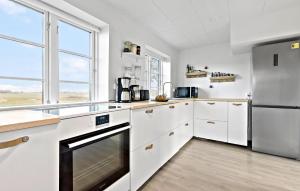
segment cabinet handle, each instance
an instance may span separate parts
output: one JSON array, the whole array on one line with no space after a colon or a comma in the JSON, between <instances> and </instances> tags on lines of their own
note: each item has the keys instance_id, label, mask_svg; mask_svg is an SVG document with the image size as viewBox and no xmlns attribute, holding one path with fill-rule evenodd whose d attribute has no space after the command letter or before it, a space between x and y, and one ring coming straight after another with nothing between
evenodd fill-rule
<instances>
[{"instance_id":1,"label":"cabinet handle","mask_svg":"<svg viewBox=\"0 0 300 191\"><path fill-rule=\"evenodd\" d=\"M188 126L190 124L186 123L185 122L185 126Z\"/></svg>"},{"instance_id":2,"label":"cabinet handle","mask_svg":"<svg viewBox=\"0 0 300 191\"><path fill-rule=\"evenodd\" d=\"M170 132L169 135L170 136L174 135L174 132Z\"/></svg>"},{"instance_id":3,"label":"cabinet handle","mask_svg":"<svg viewBox=\"0 0 300 191\"><path fill-rule=\"evenodd\" d=\"M20 144L25 143L29 141L29 137L27 136L23 136L25 137L22 137L12 140L5 142L0 142L0 149L5 149L7 148L16 146Z\"/></svg>"},{"instance_id":4,"label":"cabinet handle","mask_svg":"<svg viewBox=\"0 0 300 191\"><path fill-rule=\"evenodd\" d=\"M189 103L185 103L185 105L189 105Z\"/></svg>"},{"instance_id":5,"label":"cabinet handle","mask_svg":"<svg viewBox=\"0 0 300 191\"><path fill-rule=\"evenodd\" d=\"M173 105L168 107L171 109L174 109L176 107Z\"/></svg>"},{"instance_id":6,"label":"cabinet handle","mask_svg":"<svg viewBox=\"0 0 300 191\"><path fill-rule=\"evenodd\" d=\"M207 121L208 124L215 124L215 122L211 121Z\"/></svg>"},{"instance_id":7,"label":"cabinet handle","mask_svg":"<svg viewBox=\"0 0 300 191\"><path fill-rule=\"evenodd\" d=\"M148 113L153 113L153 109L148 109L150 110L146 110L145 113L150 114Z\"/></svg>"},{"instance_id":8,"label":"cabinet handle","mask_svg":"<svg viewBox=\"0 0 300 191\"><path fill-rule=\"evenodd\" d=\"M241 106L243 104L241 103L233 103L233 105L237 106Z\"/></svg>"},{"instance_id":9,"label":"cabinet handle","mask_svg":"<svg viewBox=\"0 0 300 191\"><path fill-rule=\"evenodd\" d=\"M145 150L149 150L153 149L153 144L151 144L147 146L146 145Z\"/></svg>"},{"instance_id":10,"label":"cabinet handle","mask_svg":"<svg viewBox=\"0 0 300 191\"><path fill-rule=\"evenodd\" d=\"M207 102L207 104L212 105L216 104L214 103L216 102Z\"/></svg>"}]
</instances>

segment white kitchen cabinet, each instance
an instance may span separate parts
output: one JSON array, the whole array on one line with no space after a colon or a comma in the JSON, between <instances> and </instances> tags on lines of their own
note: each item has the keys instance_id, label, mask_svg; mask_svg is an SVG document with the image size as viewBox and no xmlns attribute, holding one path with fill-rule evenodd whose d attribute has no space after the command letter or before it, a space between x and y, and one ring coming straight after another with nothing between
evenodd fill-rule
<instances>
[{"instance_id":1,"label":"white kitchen cabinet","mask_svg":"<svg viewBox=\"0 0 300 191\"><path fill-rule=\"evenodd\" d=\"M167 111L166 108L160 107L150 107L152 108L147 108L143 109L133 110L132 113L131 126L132 124L131 133L131 150L134 150L139 147L157 138L163 134L164 132L168 131L169 126L165 125L163 125L165 120L169 120L170 119L163 117L165 116Z\"/></svg>"},{"instance_id":2,"label":"white kitchen cabinet","mask_svg":"<svg viewBox=\"0 0 300 191\"><path fill-rule=\"evenodd\" d=\"M193 136L193 125L191 121L189 122L183 122L179 125L181 126L177 129L177 135L176 133L177 140L177 144L178 150L188 142Z\"/></svg>"},{"instance_id":3,"label":"white kitchen cabinet","mask_svg":"<svg viewBox=\"0 0 300 191\"><path fill-rule=\"evenodd\" d=\"M193 137L193 101L186 101L188 102L183 102L148 108L135 110L132 111L131 122L132 127L131 132L131 190L137 190L142 185L162 166L175 154L179 151L179 149Z\"/></svg>"},{"instance_id":4,"label":"white kitchen cabinet","mask_svg":"<svg viewBox=\"0 0 300 191\"><path fill-rule=\"evenodd\" d=\"M178 146L178 140L177 136L178 132L178 129L174 129L172 130L161 137L160 136L159 153L159 161L161 166L165 164L179 149Z\"/></svg>"},{"instance_id":5,"label":"white kitchen cabinet","mask_svg":"<svg viewBox=\"0 0 300 191\"><path fill-rule=\"evenodd\" d=\"M129 173L125 175L116 182L112 184L112 185L105 189L105 191L130 191L130 175Z\"/></svg>"},{"instance_id":6,"label":"white kitchen cabinet","mask_svg":"<svg viewBox=\"0 0 300 191\"><path fill-rule=\"evenodd\" d=\"M160 139L156 139L156 140L150 142L140 147L131 153L131 170L130 168L131 174L131 190L135 191L136 190L142 185L158 170L161 165L160 160L160 155L159 151L160 147Z\"/></svg>"},{"instance_id":7,"label":"white kitchen cabinet","mask_svg":"<svg viewBox=\"0 0 300 191\"><path fill-rule=\"evenodd\" d=\"M180 106L178 106L179 108L180 116L179 116L181 120L180 122L185 122L193 120L193 101L185 101L187 102L183 102L178 104Z\"/></svg>"},{"instance_id":8,"label":"white kitchen cabinet","mask_svg":"<svg viewBox=\"0 0 300 191\"><path fill-rule=\"evenodd\" d=\"M114 112L104 113L95 114L91 115L81 116L70 118L62 119L59 125L58 132L59 130L59 140L62 140L92 132L104 128L124 123L129 122L130 118L130 111L131 110L127 109L126 110L112 111ZM96 120L95 120L97 116L101 116L104 115L109 115L109 123L98 126L96 126Z\"/></svg>"},{"instance_id":9,"label":"white kitchen cabinet","mask_svg":"<svg viewBox=\"0 0 300 191\"><path fill-rule=\"evenodd\" d=\"M95 115L91 115L87 116L84 116L73 118L61 120L58 130L59 140L62 140L77 136L92 132L96 130L95 127Z\"/></svg>"},{"instance_id":10,"label":"white kitchen cabinet","mask_svg":"<svg viewBox=\"0 0 300 191\"><path fill-rule=\"evenodd\" d=\"M184 144L188 142L189 140L193 138L194 135L193 130L193 120L191 120L185 123L184 124L183 129L184 127L184 138L185 136Z\"/></svg>"},{"instance_id":11,"label":"white kitchen cabinet","mask_svg":"<svg viewBox=\"0 0 300 191\"><path fill-rule=\"evenodd\" d=\"M228 118L228 142L234 144L240 145L247 146L247 142L248 120L248 106L247 102L231 102L233 103L229 103Z\"/></svg>"},{"instance_id":12,"label":"white kitchen cabinet","mask_svg":"<svg viewBox=\"0 0 300 191\"><path fill-rule=\"evenodd\" d=\"M48 125L50 126L45 126L21 130L9 132L0 133L0 142L4 142L27 136L29 137L29 141L10 148L0 149L0 191L18 191L22 190L27 191L58 191L58 178L59 174L58 169L59 149L57 131L57 125Z\"/></svg>"},{"instance_id":13,"label":"white kitchen cabinet","mask_svg":"<svg viewBox=\"0 0 300 191\"><path fill-rule=\"evenodd\" d=\"M197 101L195 102L194 111L194 118L196 119L207 120L226 121L227 121L227 112L228 106L227 102L215 101Z\"/></svg>"},{"instance_id":14,"label":"white kitchen cabinet","mask_svg":"<svg viewBox=\"0 0 300 191\"><path fill-rule=\"evenodd\" d=\"M196 119L195 121L195 125L197 128L197 136L202 138L214 140L223 142L227 142L227 122L218 121L208 120L202 120Z\"/></svg>"},{"instance_id":15,"label":"white kitchen cabinet","mask_svg":"<svg viewBox=\"0 0 300 191\"><path fill-rule=\"evenodd\" d=\"M161 127L167 130L166 132L168 132L173 129L177 127L178 120L180 120L180 114L179 109L180 109L178 104L168 104L170 105L160 106L161 107L162 115L161 113L162 118L160 122Z\"/></svg>"}]
</instances>

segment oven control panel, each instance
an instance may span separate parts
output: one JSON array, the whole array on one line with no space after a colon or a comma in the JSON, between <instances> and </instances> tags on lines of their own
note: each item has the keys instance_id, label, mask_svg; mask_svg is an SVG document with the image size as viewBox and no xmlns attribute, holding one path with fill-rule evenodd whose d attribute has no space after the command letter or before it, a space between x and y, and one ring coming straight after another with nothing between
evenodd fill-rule
<instances>
[{"instance_id":1,"label":"oven control panel","mask_svg":"<svg viewBox=\"0 0 300 191\"><path fill-rule=\"evenodd\" d=\"M96 126L105 125L103 124L108 124L109 122L109 114L105 115L99 116L96 117Z\"/></svg>"}]
</instances>

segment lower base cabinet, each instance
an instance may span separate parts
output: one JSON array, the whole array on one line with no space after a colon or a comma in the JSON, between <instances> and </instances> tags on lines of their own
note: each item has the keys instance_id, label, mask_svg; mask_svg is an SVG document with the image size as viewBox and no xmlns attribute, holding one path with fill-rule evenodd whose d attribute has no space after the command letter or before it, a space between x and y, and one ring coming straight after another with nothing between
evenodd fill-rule
<instances>
[{"instance_id":1,"label":"lower base cabinet","mask_svg":"<svg viewBox=\"0 0 300 191\"><path fill-rule=\"evenodd\" d=\"M159 139L150 142L144 146L142 146L131 152L131 164L130 162L131 170L130 168L131 174L131 190L136 190L141 186L160 168L159 153Z\"/></svg>"},{"instance_id":2,"label":"lower base cabinet","mask_svg":"<svg viewBox=\"0 0 300 191\"><path fill-rule=\"evenodd\" d=\"M131 190L134 191L140 187L161 167L181 149L183 145L185 145L193 136L193 124L192 120L189 122L183 123L179 123L178 127L164 134L158 138L141 147L140 147L135 150L131 152Z\"/></svg>"},{"instance_id":3,"label":"lower base cabinet","mask_svg":"<svg viewBox=\"0 0 300 191\"><path fill-rule=\"evenodd\" d=\"M216 121L206 120L195 120L195 130L197 135L195 136L199 137L223 142L227 142L227 122Z\"/></svg>"},{"instance_id":4,"label":"lower base cabinet","mask_svg":"<svg viewBox=\"0 0 300 191\"><path fill-rule=\"evenodd\" d=\"M138 189L161 167L179 151L183 145L187 143L193 136L193 102L187 101L189 102L184 102L161 106L143 109L140 109L132 111L131 120L132 118L131 126L131 154L130 161L131 167L130 171L131 177L131 190L134 191Z\"/></svg>"},{"instance_id":5,"label":"lower base cabinet","mask_svg":"<svg viewBox=\"0 0 300 191\"><path fill-rule=\"evenodd\" d=\"M179 129L178 127L178 132L176 136L177 138L176 137L177 146L179 149L183 146L191 139L192 139L193 135L193 123L191 119L189 122L181 123Z\"/></svg>"},{"instance_id":6,"label":"lower base cabinet","mask_svg":"<svg viewBox=\"0 0 300 191\"><path fill-rule=\"evenodd\" d=\"M225 142L238 145L247 146L248 140L248 101L241 101L237 100L236 102L227 102L219 101L215 102L205 101L196 101L194 109L194 136L207 139L218 141Z\"/></svg>"},{"instance_id":7,"label":"lower base cabinet","mask_svg":"<svg viewBox=\"0 0 300 191\"><path fill-rule=\"evenodd\" d=\"M165 164L178 150L178 146L176 145L177 139L176 135L178 134L177 129L175 129L167 133L160 138L159 158L159 161L161 166Z\"/></svg>"},{"instance_id":8,"label":"lower base cabinet","mask_svg":"<svg viewBox=\"0 0 300 191\"><path fill-rule=\"evenodd\" d=\"M5 142L28 136L28 141L12 147L0 149L0 191L18 191L22 190L27 191L58 191L58 163L59 153L57 131L57 125L50 125L48 126L44 126L15 131L0 133L0 142Z\"/></svg>"},{"instance_id":9,"label":"lower base cabinet","mask_svg":"<svg viewBox=\"0 0 300 191\"><path fill-rule=\"evenodd\" d=\"M121 178L116 182L109 187L104 190L107 191L129 191L130 189L130 173L127 174Z\"/></svg>"}]
</instances>

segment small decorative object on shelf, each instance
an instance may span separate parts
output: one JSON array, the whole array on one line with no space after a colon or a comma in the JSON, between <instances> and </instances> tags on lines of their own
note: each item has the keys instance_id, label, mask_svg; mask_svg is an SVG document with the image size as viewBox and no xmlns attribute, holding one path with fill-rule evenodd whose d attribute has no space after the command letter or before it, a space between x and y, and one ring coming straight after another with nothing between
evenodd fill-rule
<instances>
[{"instance_id":1,"label":"small decorative object on shelf","mask_svg":"<svg viewBox=\"0 0 300 191\"><path fill-rule=\"evenodd\" d=\"M129 41L125 41L124 43L124 47L123 52L131 52L131 47L132 43Z\"/></svg>"},{"instance_id":2,"label":"small decorative object on shelf","mask_svg":"<svg viewBox=\"0 0 300 191\"><path fill-rule=\"evenodd\" d=\"M187 65L186 76L188 78L196 78L205 77L207 76L207 72L206 71L198 70L194 70L194 67L189 65Z\"/></svg>"},{"instance_id":3,"label":"small decorative object on shelf","mask_svg":"<svg viewBox=\"0 0 300 191\"><path fill-rule=\"evenodd\" d=\"M140 45L139 47L138 45L137 48L136 54L139 55L140 55L141 49Z\"/></svg>"},{"instance_id":4,"label":"small decorative object on shelf","mask_svg":"<svg viewBox=\"0 0 300 191\"><path fill-rule=\"evenodd\" d=\"M136 55L140 55L141 53L141 46L140 46L129 41L125 41L124 44L123 54L124 53L131 53Z\"/></svg>"},{"instance_id":5,"label":"small decorative object on shelf","mask_svg":"<svg viewBox=\"0 0 300 191\"><path fill-rule=\"evenodd\" d=\"M136 44L132 44L131 47L131 51L133 54L137 54L137 45Z\"/></svg>"},{"instance_id":6,"label":"small decorative object on shelf","mask_svg":"<svg viewBox=\"0 0 300 191\"><path fill-rule=\"evenodd\" d=\"M218 72L214 72L211 74L210 81L213 82L231 82L235 81L236 76L234 74L224 73Z\"/></svg>"}]
</instances>

